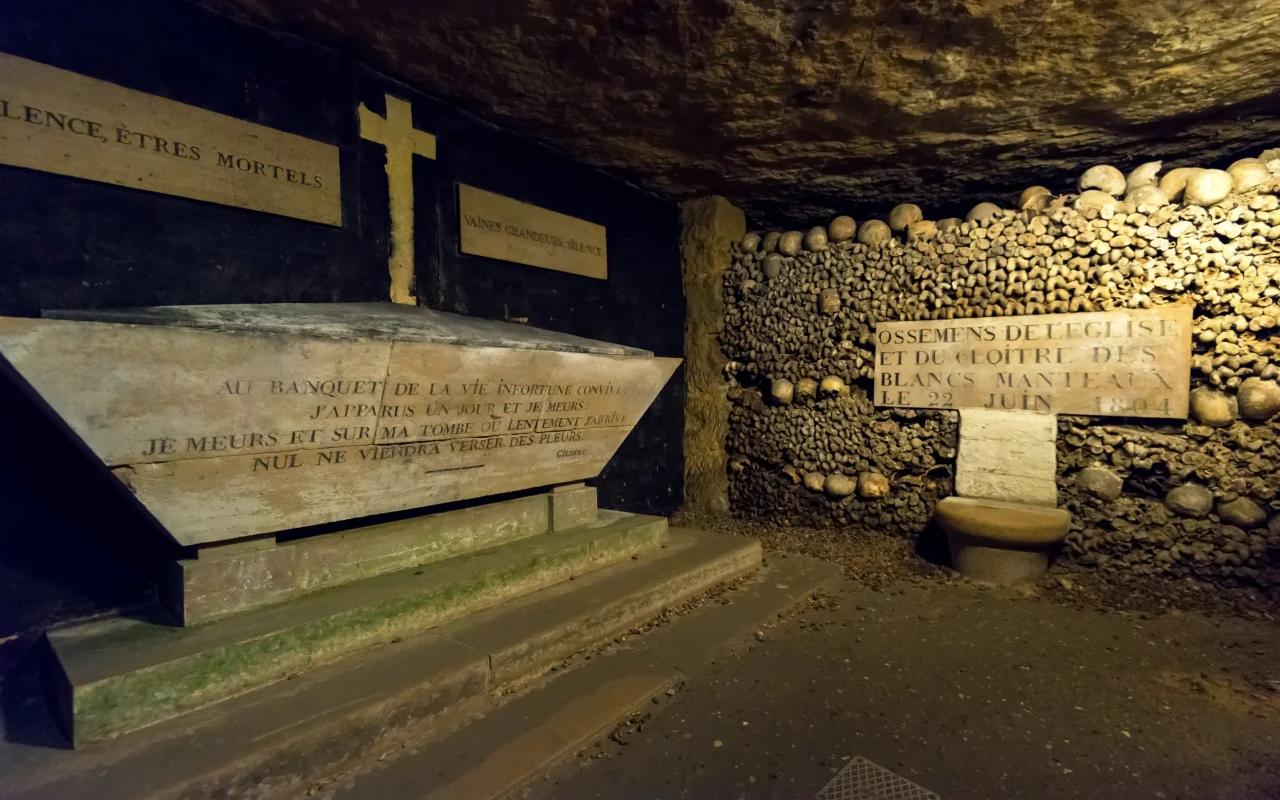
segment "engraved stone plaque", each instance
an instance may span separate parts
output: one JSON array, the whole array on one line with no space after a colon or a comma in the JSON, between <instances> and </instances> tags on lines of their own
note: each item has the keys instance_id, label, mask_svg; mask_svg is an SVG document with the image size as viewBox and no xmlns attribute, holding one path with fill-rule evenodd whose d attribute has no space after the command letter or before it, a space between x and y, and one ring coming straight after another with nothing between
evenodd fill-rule
<instances>
[{"instance_id":1,"label":"engraved stone plaque","mask_svg":"<svg viewBox=\"0 0 1280 800\"><path fill-rule=\"evenodd\" d=\"M1053 315L881 323L876 326L875 405L880 406L926 408L983 408L1057 414L1142 417L1186 418L1189 402L1192 308L1186 305L1167 305L1152 309Z\"/></svg>"},{"instance_id":2,"label":"engraved stone plaque","mask_svg":"<svg viewBox=\"0 0 1280 800\"><path fill-rule=\"evenodd\" d=\"M459 188L460 248L462 252L601 279L607 279L607 255L606 230L603 226L462 184Z\"/></svg>"},{"instance_id":3,"label":"engraved stone plaque","mask_svg":"<svg viewBox=\"0 0 1280 800\"><path fill-rule=\"evenodd\" d=\"M338 226L342 225L339 183L339 154L338 147L6 54L0 53L0 163L171 195L239 207Z\"/></svg>"},{"instance_id":4,"label":"engraved stone plaque","mask_svg":"<svg viewBox=\"0 0 1280 800\"><path fill-rule=\"evenodd\" d=\"M591 478L600 472L680 363L640 350L514 325L389 304L328 304L324 305L200 306L61 314L75 319L0 318L0 353L129 488L180 543L191 545Z\"/></svg>"}]
</instances>

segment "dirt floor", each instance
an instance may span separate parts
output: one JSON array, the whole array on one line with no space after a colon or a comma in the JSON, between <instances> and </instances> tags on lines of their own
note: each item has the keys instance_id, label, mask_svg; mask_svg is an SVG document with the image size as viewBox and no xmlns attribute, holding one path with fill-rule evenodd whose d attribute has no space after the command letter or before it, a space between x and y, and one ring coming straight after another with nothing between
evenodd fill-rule
<instances>
[{"instance_id":1,"label":"dirt floor","mask_svg":"<svg viewBox=\"0 0 1280 800\"><path fill-rule=\"evenodd\" d=\"M734 654L687 676L683 685L523 792L526 798L813 798L850 758L862 756L950 800L1005 798L1206 798L1240 800L1280 797L1280 628L1261 597L1221 598L1205 587L1180 587L1172 593L1136 586L1129 592L1060 571L1042 586L1016 590L981 588L913 557L906 545L873 538L860 543L819 531L761 531L770 547L807 551L840 561L853 580L767 627ZM1107 604L1125 600L1134 610L1114 610ZM1178 610L1189 605L1209 612Z\"/></svg>"},{"instance_id":2,"label":"dirt floor","mask_svg":"<svg viewBox=\"0 0 1280 800\"><path fill-rule=\"evenodd\" d=\"M849 579L874 589L914 584L952 583L962 579L945 565L949 559L941 532L933 529L921 535L918 543L882 533L852 529L768 525L721 516L680 513L671 524L759 538L768 550L813 556L840 564ZM1237 588L1227 591L1207 582L1188 579L1172 580L1162 577L1141 578L1122 571L1103 571L1057 559L1038 587L1040 593L1065 604L1097 609L1142 611L1157 613L1169 610L1198 611L1212 615L1264 620L1280 620L1280 586L1265 594L1257 588Z\"/></svg>"}]
</instances>

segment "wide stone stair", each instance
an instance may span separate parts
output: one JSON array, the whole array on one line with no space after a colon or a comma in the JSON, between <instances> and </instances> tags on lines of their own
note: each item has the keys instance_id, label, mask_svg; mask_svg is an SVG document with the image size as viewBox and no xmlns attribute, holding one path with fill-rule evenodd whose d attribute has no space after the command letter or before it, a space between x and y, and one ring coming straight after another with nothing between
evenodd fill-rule
<instances>
[{"instance_id":1,"label":"wide stone stair","mask_svg":"<svg viewBox=\"0 0 1280 800\"><path fill-rule=\"evenodd\" d=\"M283 603L192 627L175 627L134 620L118 620L51 634L50 640L63 673L54 700L77 744L89 742L149 724L267 684L373 646L389 643L467 614L665 546L669 537L666 519L602 511L599 521L559 534L530 537L489 549L336 586Z\"/></svg>"},{"instance_id":2,"label":"wide stone stair","mask_svg":"<svg viewBox=\"0 0 1280 800\"><path fill-rule=\"evenodd\" d=\"M5 683L5 741L0 744L1 796L8 798L112 798L291 797L401 752L411 753L475 718L539 696L549 678L576 673L557 669L565 661L721 584L744 578L760 584L761 550L757 541L669 528L665 519L600 510L596 521L330 587L186 628L138 619L113 619L50 633L45 651L36 653ZM697 635L703 643L751 630L760 608L781 609L833 576L828 566L791 559L792 576L743 619L714 626L717 636ZM671 681L671 669L603 692L613 699L579 721L588 736L611 722L632 695ZM545 758L562 753L562 736Z\"/></svg>"}]
</instances>

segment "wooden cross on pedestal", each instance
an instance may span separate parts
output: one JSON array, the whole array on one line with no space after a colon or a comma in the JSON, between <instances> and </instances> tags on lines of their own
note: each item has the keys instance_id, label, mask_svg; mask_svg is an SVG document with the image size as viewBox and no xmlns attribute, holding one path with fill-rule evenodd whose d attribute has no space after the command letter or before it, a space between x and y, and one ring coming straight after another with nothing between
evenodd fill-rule
<instances>
[{"instance_id":1,"label":"wooden cross on pedestal","mask_svg":"<svg viewBox=\"0 0 1280 800\"><path fill-rule=\"evenodd\" d=\"M414 196L412 174L412 159L414 154L435 160L436 156L436 136L413 128L411 104L387 94L386 99L386 118L379 116L361 103L358 108L361 137L385 146L390 206L391 232L391 252L389 266L391 281L391 302L416 305L416 298L412 293L414 270Z\"/></svg>"}]
</instances>

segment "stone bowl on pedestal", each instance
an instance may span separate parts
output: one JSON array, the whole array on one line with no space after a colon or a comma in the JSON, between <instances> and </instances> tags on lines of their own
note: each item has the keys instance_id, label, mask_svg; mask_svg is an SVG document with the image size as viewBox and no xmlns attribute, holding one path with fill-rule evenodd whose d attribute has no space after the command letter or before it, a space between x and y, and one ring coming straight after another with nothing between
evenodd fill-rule
<instances>
[{"instance_id":1,"label":"stone bowl on pedestal","mask_svg":"<svg viewBox=\"0 0 1280 800\"><path fill-rule=\"evenodd\" d=\"M1038 580L1047 570L1053 549L1066 537L1072 516L1062 509L953 496L942 499L936 507L935 520L947 535L954 568L969 579L1005 584Z\"/></svg>"}]
</instances>

